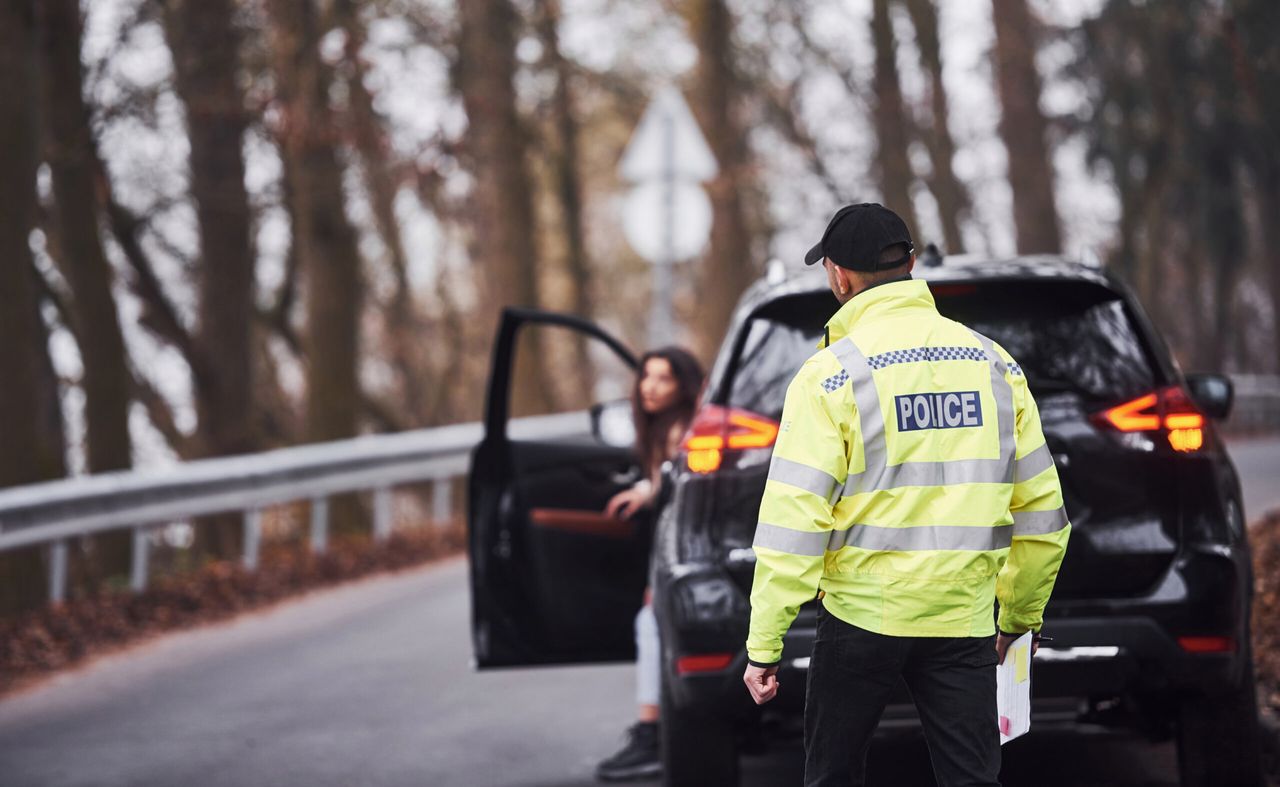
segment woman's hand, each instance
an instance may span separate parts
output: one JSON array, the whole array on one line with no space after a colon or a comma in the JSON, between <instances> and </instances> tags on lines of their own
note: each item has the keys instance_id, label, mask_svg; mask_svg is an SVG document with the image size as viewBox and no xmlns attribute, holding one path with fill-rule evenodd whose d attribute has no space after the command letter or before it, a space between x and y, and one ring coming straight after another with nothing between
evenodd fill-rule
<instances>
[{"instance_id":1,"label":"woman's hand","mask_svg":"<svg viewBox=\"0 0 1280 787\"><path fill-rule=\"evenodd\" d=\"M628 519L640 508L649 502L649 495L642 491L632 488L617 493L608 502L604 511L605 516L615 518Z\"/></svg>"}]
</instances>

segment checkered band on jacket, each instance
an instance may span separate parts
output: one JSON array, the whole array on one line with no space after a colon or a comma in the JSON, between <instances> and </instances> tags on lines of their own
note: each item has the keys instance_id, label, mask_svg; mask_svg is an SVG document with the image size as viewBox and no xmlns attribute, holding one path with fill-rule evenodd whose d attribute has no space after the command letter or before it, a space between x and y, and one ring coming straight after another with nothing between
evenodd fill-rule
<instances>
[{"instance_id":1,"label":"checkered band on jacket","mask_svg":"<svg viewBox=\"0 0 1280 787\"><path fill-rule=\"evenodd\" d=\"M1023 375L1024 373L1020 365L1015 362L1008 364L1009 372L1015 375Z\"/></svg>"},{"instance_id":2,"label":"checkered band on jacket","mask_svg":"<svg viewBox=\"0 0 1280 787\"><path fill-rule=\"evenodd\" d=\"M847 371L841 370L840 372L825 379L821 384L825 391L829 393L834 392L850 379Z\"/></svg>"},{"instance_id":3,"label":"checkered band on jacket","mask_svg":"<svg viewBox=\"0 0 1280 787\"><path fill-rule=\"evenodd\" d=\"M881 369L895 364L924 361L938 361L961 360L986 361L988 357L981 348L953 346L949 347L921 347L891 351L867 357L868 365L873 369Z\"/></svg>"}]
</instances>

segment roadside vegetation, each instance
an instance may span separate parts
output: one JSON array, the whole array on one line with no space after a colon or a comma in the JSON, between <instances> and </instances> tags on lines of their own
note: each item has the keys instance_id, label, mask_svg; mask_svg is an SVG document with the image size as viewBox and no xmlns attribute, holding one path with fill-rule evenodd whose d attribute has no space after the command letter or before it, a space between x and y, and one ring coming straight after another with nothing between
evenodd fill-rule
<instances>
[{"instance_id":1,"label":"roadside vegetation","mask_svg":"<svg viewBox=\"0 0 1280 787\"><path fill-rule=\"evenodd\" d=\"M324 554L314 554L297 540L277 541L265 546L256 571L248 571L235 561L211 561L194 570L180 571L156 579L146 591L135 595L127 588L105 587L57 606L49 605L0 621L0 696L30 685L44 677L88 663L94 657L120 650L158 635L223 620L322 588L377 574L408 569L461 552L466 536L461 524L400 530L380 544L364 536L348 536L333 540Z\"/></svg>"},{"instance_id":2,"label":"roadside vegetation","mask_svg":"<svg viewBox=\"0 0 1280 787\"><path fill-rule=\"evenodd\" d=\"M1280 5L1271 0L1043 2L640 0L635 2L334 0L16 0L0 5L0 115L14 119L0 130L0 379L18 382L0 387L0 487L476 420L498 313L506 305L566 311L597 321L636 349L644 345L652 267L623 241L621 156L650 97L665 83L680 89L720 169L704 187L712 221L705 250L673 267L673 335L709 363L741 292L775 258L794 270L810 237L840 203L879 199L906 218L920 246L995 255L1096 251L1096 261L1131 284L1185 369L1269 375L1278 367L1280 272L1270 251L1280 246L1280 102ZM514 409L522 414L579 409L606 378L580 342L544 343L516 372ZM35 549L0 552L0 618L40 607L47 598L49 560ZM74 581L111 586L130 574L130 541L124 531L75 540L73 560L92 565ZM243 532L235 515L210 518L194 530L198 561L235 559ZM334 532L369 534L372 517L349 496L330 501Z\"/></svg>"},{"instance_id":3,"label":"roadside vegetation","mask_svg":"<svg viewBox=\"0 0 1280 787\"><path fill-rule=\"evenodd\" d=\"M40 677L84 663L88 658L136 643L151 636L225 619L313 590L380 573L410 568L459 553L465 545L465 529L460 524L400 530L381 545L364 536L348 536L331 543L325 554L315 555L298 539L277 540L264 548L258 571L247 571L234 561L214 561L194 570L175 572L157 579L149 589L138 595L121 588L105 588L57 606L46 606L0 623L0 695ZM1253 647L1260 708L1274 719L1280 719L1280 510L1272 511L1251 526L1256 595L1253 610Z\"/></svg>"},{"instance_id":4,"label":"roadside vegetation","mask_svg":"<svg viewBox=\"0 0 1280 787\"><path fill-rule=\"evenodd\" d=\"M1273 510L1252 527L1252 540L1256 593L1253 610L1253 641L1255 668L1263 705L1273 713L1280 714L1280 510Z\"/></svg>"},{"instance_id":5,"label":"roadside vegetation","mask_svg":"<svg viewBox=\"0 0 1280 787\"><path fill-rule=\"evenodd\" d=\"M1280 508L1270 512L1251 528L1251 540L1255 578L1255 596L1252 614L1252 644L1259 703L1264 728L1263 758L1270 785L1280 784Z\"/></svg>"}]
</instances>

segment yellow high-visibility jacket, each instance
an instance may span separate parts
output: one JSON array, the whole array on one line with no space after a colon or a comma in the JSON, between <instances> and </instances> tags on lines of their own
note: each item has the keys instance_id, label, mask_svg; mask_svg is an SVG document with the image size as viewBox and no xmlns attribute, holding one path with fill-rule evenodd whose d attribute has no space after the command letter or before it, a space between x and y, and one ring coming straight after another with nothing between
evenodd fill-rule
<instances>
[{"instance_id":1,"label":"yellow high-visibility jacket","mask_svg":"<svg viewBox=\"0 0 1280 787\"><path fill-rule=\"evenodd\" d=\"M993 604L999 599L999 628L1010 633L1038 630L1063 557L1070 530L1058 478L1024 374L1008 353L988 338L939 314L925 281L903 280L873 286L845 303L827 325L824 347L804 364L788 388L754 541L756 559L747 650L749 660L762 666L780 661L783 637L801 605L822 591L827 612L859 628L891 636L946 637L989 636L994 633Z\"/></svg>"}]
</instances>

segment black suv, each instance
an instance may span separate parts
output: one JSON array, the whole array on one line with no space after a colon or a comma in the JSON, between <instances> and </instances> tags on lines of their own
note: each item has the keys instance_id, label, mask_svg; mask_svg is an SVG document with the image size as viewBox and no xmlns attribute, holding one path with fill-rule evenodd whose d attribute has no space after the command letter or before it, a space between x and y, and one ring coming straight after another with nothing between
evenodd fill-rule
<instances>
[{"instance_id":1,"label":"black suv","mask_svg":"<svg viewBox=\"0 0 1280 787\"><path fill-rule=\"evenodd\" d=\"M1044 624L1053 641L1035 658L1033 725L1052 721L1138 727L1155 736L1176 735L1183 784L1253 784L1258 782L1257 721L1249 632L1252 575L1237 474L1210 420L1225 417L1231 405L1231 384L1219 375L1183 375L1129 290L1101 270L1049 257L990 260L957 257L916 266L916 276L928 280L940 311L1001 343L1025 369L1060 476L1073 533ZM629 351L594 325L562 314L507 311L496 344L483 439L473 456L469 511L474 646L480 668L633 658L632 623L646 580L652 584L663 646L662 745L666 777L672 785L736 784L738 752L761 724L791 729L803 708L802 686L816 626L812 604L802 609L785 641L780 682L789 688L764 708L754 706L741 682L754 560L751 543L787 383L816 347L837 304L820 269L794 275L765 277L744 295L714 366L688 438L694 444L667 467L656 522L608 520L600 513L610 495L634 481L639 471L622 428L630 413L616 401L595 406L577 438L538 439L535 421L526 440L507 435L509 388L517 334L523 326L542 323L579 333L575 340L603 344L625 370L636 366ZM904 688L886 718L914 714Z\"/></svg>"}]
</instances>

